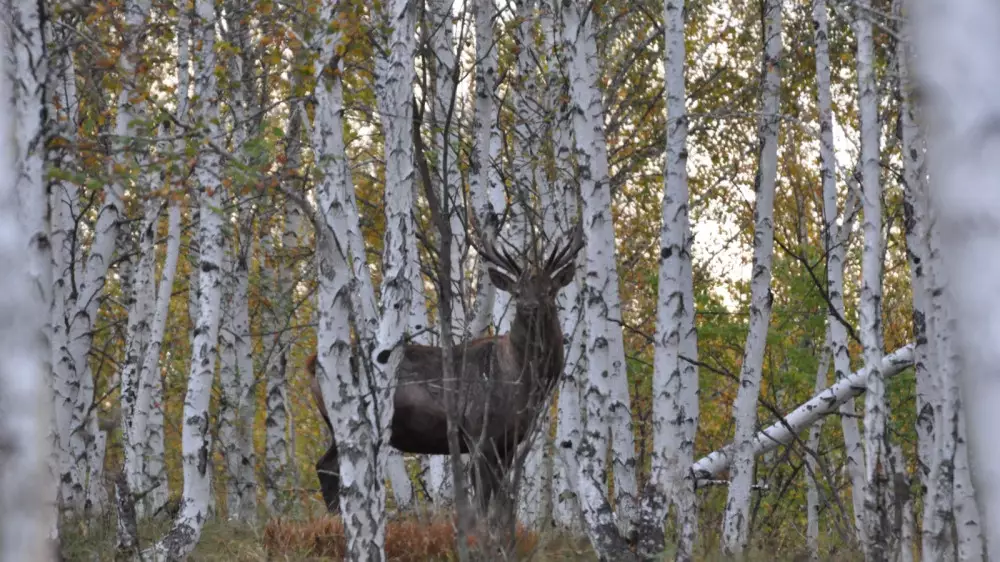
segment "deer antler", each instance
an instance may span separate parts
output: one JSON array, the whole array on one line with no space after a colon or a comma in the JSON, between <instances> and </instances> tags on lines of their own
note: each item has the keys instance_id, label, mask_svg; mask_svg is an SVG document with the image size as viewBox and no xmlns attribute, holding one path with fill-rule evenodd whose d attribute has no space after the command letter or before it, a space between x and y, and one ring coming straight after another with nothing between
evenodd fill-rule
<instances>
[{"instance_id":1,"label":"deer antler","mask_svg":"<svg viewBox=\"0 0 1000 562\"><path fill-rule=\"evenodd\" d=\"M493 224L492 236L478 228L474 214L470 214L469 218L474 230L478 235L478 244L475 237L470 235L469 242L485 260L514 274L519 277L522 272L516 261L506 249L502 247L498 252L491 238L495 238L496 234L499 230L499 225Z\"/></svg>"},{"instance_id":2,"label":"deer antler","mask_svg":"<svg viewBox=\"0 0 1000 562\"><path fill-rule=\"evenodd\" d=\"M576 255L584 246L583 230L581 224L577 223L569 235L566 245L561 247L556 245L545 264L544 269L551 274L553 274L563 269L573 261Z\"/></svg>"}]
</instances>

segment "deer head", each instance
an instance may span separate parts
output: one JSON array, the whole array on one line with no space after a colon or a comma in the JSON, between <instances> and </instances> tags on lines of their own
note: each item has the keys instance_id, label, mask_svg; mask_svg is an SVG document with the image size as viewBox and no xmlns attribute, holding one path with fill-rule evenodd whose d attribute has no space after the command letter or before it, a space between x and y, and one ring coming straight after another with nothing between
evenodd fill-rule
<instances>
[{"instance_id":1,"label":"deer head","mask_svg":"<svg viewBox=\"0 0 1000 562\"><path fill-rule=\"evenodd\" d=\"M496 288L510 294L516 302L519 309L527 311L536 309L545 304L554 305L557 292L570 283L574 277L576 256L584 246L583 230L578 222L570 233L565 245L556 244L543 264L526 264L523 268L518 262L505 248L497 249L491 240L482 240L477 250L486 262L490 279Z\"/></svg>"}]
</instances>

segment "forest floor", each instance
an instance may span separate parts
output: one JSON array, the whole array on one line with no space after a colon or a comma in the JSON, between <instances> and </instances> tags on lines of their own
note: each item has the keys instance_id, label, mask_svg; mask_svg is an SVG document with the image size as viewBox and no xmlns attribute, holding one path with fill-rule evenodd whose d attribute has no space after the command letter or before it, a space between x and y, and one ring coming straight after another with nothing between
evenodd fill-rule
<instances>
[{"instance_id":1,"label":"forest floor","mask_svg":"<svg viewBox=\"0 0 1000 562\"><path fill-rule=\"evenodd\" d=\"M312 562L344 559L345 542L342 521L337 517L320 516L297 520L276 519L258 527L229 523L218 518L205 524L198 546L189 559L194 562ZM388 559L395 562L442 562L456 559L453 525L446 518L421 516L390 521L387 527L386 546ZM91 519L87 525L71 525L63 529L62 554L67 562L115 561L116 525L110 517ZM544 562L597 561L585 537L576 538L554 533L538 534L519 530L517 537L517 559ZM170 522L151 522L139 526L141 548L147 547L169 530ZM474 537L469 543L476 545Z\"/></svg>"},{"instance_id":2,"label":"forest floor","mask_svg":"<svg viewBox=\"0 0 1000 562\"><path fill-rule=\"evenodd\" d=\"M256 527L230 523L220 518L207 522L198 545L189 559L193 562L314 562L344 559L345 542L342 523L339 518L322 515L294 519L275 519ZM389 561L396 562L442 562L456 560L453 525L446 516L415 515L390 521L387 527L386 548ZM115 560L116 526L113 517L106 516L90 520L87 524L65 525L63 529L62 554L66 562L109 562ZM585 537L574 537L552 531L537 533L520 530L517 535L517 560L537 562L596 562L597 558ZM810 560L803 552L778 553L757 548L757 553L749 555L745 560L764 562L797 562ZM145 549L169 530L170 521L155 521L140 525L140 542ZM841 562L851 562L863 558L842 550L838 555L820 559ZM723 562L725 557L717 553L702 553L694 558L700 562ZM667 552L662 560L673 560Z\"/></svg>"}]
</instances>

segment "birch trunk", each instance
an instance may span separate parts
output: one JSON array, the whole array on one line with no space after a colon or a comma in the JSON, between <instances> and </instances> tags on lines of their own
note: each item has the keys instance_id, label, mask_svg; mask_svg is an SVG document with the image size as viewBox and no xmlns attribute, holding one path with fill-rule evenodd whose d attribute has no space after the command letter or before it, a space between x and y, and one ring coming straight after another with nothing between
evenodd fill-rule
<instances>
[{"instance_id":1,"label":"birch trunk","mask_svg":"<svg viewBox=\"0 0 1000 562\"><path fill-rule=\"evenodd\" d=\"M870 0L861 0L855 26L857 41L857 62L861 139L861 157L864 247L862 257L862 275L860 311L860 333L869 380L865 397L865 414L864 419L866 472L865 501L866 538L865 543L866 559L870 561L888 560L889 515L885 501L884 488L890 476L884 472L888 461L888 436L886 428L886 404L884 378L879 368L882 357L881 298L882 294L881 185L880 181L878 100L873 67L874 48L871 24L869 19Z\"/></svg>"},{"instance_id":2,"label":"birch trunk","mask_svg":"<svg viewBox=\"0 0 1000 562\"><path fill-rule=\"evenodd\" d=\"M274 303L278 309L265 316L270 331L275 333L266 369L265 408L265 448L264 471L265 503L271 514L283 512L285 507L282 492L288 485L289 444L287 438L287 429L291 424L287 397L288 383L287 378L290 349L290 339L284 328L294 315L294 284L296 279L294 262L285 262L274 256L277 263L282 264L276 271L266 273L267 277L273 278L272 289L277 293ZM301 209L291 201L287 201L284 208L284 220L280 246L285 258L296 255L303 244L304 222ZM306 118L305 108L300 103L293 103L288 126L286 151L288 171L297 175L302 164L302 127ZM261 245L271 249L270 236L266 236ZM305 186L296 181L294 185L301 190L300 194L304 195Z\"/></svg>"},{"instance_id":3,"label":"birch trunk","mask_svg":"<svg viewBox=\"0 0 1000 562\"><path fill-rule=\"evenodd\" d=\"M249 196L236 193L237 210L235 235L232 245L231 293L229 334L232 342L232 385L222 384L224 402L232 408L232 441L223 443L224 459L228 471L227 487L227 506L229 518L253 524L256 519L257 501L253 433L256 408L255 378L249 312L249 278L253 247L253 203ZM254 100L254 79L250 70L255 62L251 54L250 31L245 21L250 5L237 0L225 6L229 43L240 51L229 59L230 81L234 84L230 106L232 117L232 150L240 159L249 164L248 155L244 154L244 144L254 132L255 115L263 110Z\"/></svg>"},{"instance_id":4,"label":"birch trunk","mask_svg":"<svg viewBox=\"0 0 1000 562\"><path fill-rule=\"evenodd\" d=\"M933 462L934 448L934 405L937 401L934 391L927 338L928 295L927 290L927 264L930 257L926 228L928 218L926 204L926 182L922 179L925 172L924 159L924 147L916 121L915 109L910 100L911 85L907 41L899 41L897 48L900 107L900 131L903 159L904 201L904 213L907 249L913 298L913 326L915 345L915 364L918 452L920 460L918 474L922 484L927 487L928 471ZM903 37L907 37L906 29L898 29Z\"/></svg>"},{"instance_id":5,"label":"birch trunk","mask_svg":"<svg viewBox=\"0 0 1000 562\"><path fill-rule=\"evenodd\" d=\"M253 373L249 342L249 319L247 305L249 298L249 280L247 258L243 253L244 249L236 246L237 242L233 240L228 249L233 255L228 258L223 282L222 325L219 332L220 366L219 372L221 393L218 415L218 434L226 470L227 510L229 520L254 521L256 508L256 486L251 473L249 481L244 466L254 467L255 463L252 438L253 421L252 394Z\"/></svg>"},{"instance_id":6,"label":"birch trunk","mask_svg":"<svg viewBox=\"0 0 1000 562\"><path fill-rule=\"evenodd\" d=\"M144 217L140 224L138 260L134 267L127 326L125 360L120 374L121 394L121 415L125 473L129 491L134 494L142 494L149 486L149 477L145 469L145 422L149 417L150 399L142 400L142 394L150 389L141 381L142 369L151 338L152 318L155 296L155 237L159 220L160 202L154 198L148 198L144 205ZM145 513L142 508L137 508L137 516L142 517Z\"/></svg>"},{"instance_id":7,"label":"birch trunk","mask_svg":"<svg viewBox=\"0 0 1000 562\"><path fill-rule=\"evenodd\" d=\"M1000 458L992 431L1000 422L996 405L1000 397L1000 382L994 370L999 358L996 342L998 293L994 286L1000 266L996 253L1000 230L996 226L1000 212L995 195L1000 160L987 124L998 109L996 99L985 93L996 88L997 62L985 54L1000 46L1000 9L990 3L967 0L957 2L934 1L914 3L917 74L925 98L929 149L930 176L936 179L930 195L940 230L940 269L947 271L952 281L946 292L954 301L956 350L962 361L961 375L953 382L962 385L962 399L968 427L968 444L973 483L983 512L987 553L1000 549ZM940 428L937 441L953 441L951 434ZM952 326L938 329L947 334ZM944 395L945 405L951 397Z\"/></svg>"},{"instance_id":8,"label":"birch trunk","mask_svg":"<svg viewBox=\"0 0 1000 562\"><path fill-rule=\"evenodd\" d=\"M835 380L840 381L851 373L848 344L844 297L844 272L846 243L838 243L840 239L847 240L842 234L849 233L850 228L837 225L838 214L836 175L836 159L834 154L833 121L830 80L831 75L828 36L829 32L826 0L813 0L813 15L816 47L817 93L820 130L821 174L823 185L824 246L827 257L827 290L833 311L828 316L827 320L830 331L829 353L833 356ZM840 412L841 427L845 442L846 468L852 487L852 496L855 527L859 543L864 544L864 526L862 520L864 509L864 455L853 399L843 403ZM845 204L845 220L848 208Z\"/></svg>"},{"instance_id":9,"label":"birch trunk","mask_svg":"<svg viewBox=\"0 0 1000 562\"><path fill-rule=\"evenodd\" d=\"M676 560L691 561L697 532L697 514L693 482L687 479L687 469L693 461L694 433L691 426L697 427L698 411L697 390L698 386L697 371L693 364L681 358L698 351L685 346L694 334L694 306L692 278L684 274L686 268L690 271L690 227L688 218L687 149L687 119L684 69L686 60L683 1L666 0L664 4L667 136L662 213L656 336L655 340L653 394L653 432L652 469L648 493L657 497L648 504L658 510L649 516L659 525L644 534L642 546L649 556L664 549L663 524L670 504L674 504L679 532L676 548Z\"/></svg>"},{"instance_id":10,"label":"birch trunk","mask_svg":"<svg viewBox=\"0 0 1000 562\"><path fill-rule=\"evenodd\" d=\"M580 289L585 281L583 269L578 267L576 279L561 291L560 321L567 344L566 361L558 394L557 426L553 481L553 519L556 524L571 532L582 531L581 506L578 495L580 491L575 485L581 467L577 457L577 450L582 441L583 428L581 394L584 379L587 373L586 352L586 324L583 317L585 304Z\"/></svg>"},{"instance_id":11,"label":"birch trunk","mask_svg":"<svg viewBox=\"0 0 1000 562\"><path fill-rule=\"evenodd\" d=\"M88 255L71 251L64 270L55 272L56 277L69 273L69 267L75 270L69 278L84 281L65 293L65 303L59 306L67 313L65 318L54 320L65 322L67 336L58 350L54 361L62 372L56 376L56 420L61 448L64 452L60 477L62 506L70 512L79 514L86 510L99 514L106 506L106 493L101 484L106 433L99 428L93 412L94 382L88 359L93 339L93 326L102 300L101 295L119 234L119 223L124 212L122 201L123 186L113 180L105 189L104 203L99 213ZM148 2L129 3L125 6L126 20L120 70L127 75L133 74L139 30L148 14ZM116 139L127 139L133 134L134 113L131 86L125 85L117 101L118 116L115 127ZM71 67L64 71L63 87L70 88ZM77 193L73 190L69 205L74 206Z\"/></svg>"},{"instance_id":12,"label":"birch trunk","mask_svg":"<svg viewBox=\"0 0 1000 562\"><path fill-rule=\"evenodd\" d=\"M453 0L431 0L428 4L428 15L433 32L431 39L434 56L435 82L432 128L434 135L433 145L438 156L436 180L439 184L439 196L448 198L449 218L453 235L450 254L453 291L454 298L452 306L454 327L457 341L467 337L467 307L464 299L466 288L463 261L466 253L465 230L461 212L464 208L462 179L458 167L459 157L457 101L458 97L455 46L453 36Z\"/></svg>"},{"instance_id":13,"label":"birch trunk","mask_svg":"<svg viewBox=\"0 0 1000 562\"><path fill-rule=\"evenodd\" d=\"M819 455L819 443L822 426L821 419L811 427L808 440L807 465L807 543L811 560L819 561L819 520L821 504L818 474L820 470L818 459L812 455ZM820 394L827 384L827 376L832 358L829 353L830 331L828 327L825 338L824 347L819 351L820 356L814 389L814 396Z\"/></svg>"},{"instance_id":14,"label":"birch trunk","mask_svg":"<svg viewBox=\"0 0 1000 562\"><path fill-rule=\"evenodd\" d=\"M192 343L192 354L184 406L182 433L182 461L184 480L180 511L170 532L147 553L157 560L185 559L196 545L209 512L211 489L210 455L212 450L208 407L215 369L221 311L222 284L221 271L224 253L223 220L217 210L221 207L220 156L209 149L200 152L195 175L198 183L199 203L198 245L199 249L198 286L198 315ZM220 126L218 117L215 39L215 7L212 0L198 0L196 4L195 42L197 48L195 89L198 101L197 115L209 138L218 138Z\"/></svg>"},{"instance_id":15,"label":"birch trunk","mask_svg":"<svg viewBox=\"0 0 1000 562\"><path fill-rule=\"evenodd\" d=\"M581 390L587 369L586 346L586 324L583 317L585 303L580 289L585 284L585 270L578 264L575 278L556 298L566 350L566 360L558 394L556 438L553 448L552 505L554 523L570 532L579 533L583 530L578 492L573 484L580 469L575 452L582 439ZM550 0L548 10L542 13L550 19L547 26L550 45L547 50L552 58L549 89L551 99L549 109L558 116L552 139L555 172L549 184L554 200L563 202L555 207L555 222L566 227L579 219L579 192L573 177L575 166L573 155L573 115L567 102L569 85L562 71L568 65L561 47L564 26L559 0Z\"/></svg>"},{"instance_id":16,"label":"birch trunk","mask_svg":"<svg viewBox=\"0 0 1000 562\"><path fill-rule=\"evenodd\" d=\"M770 288L774 233L773 208L777 169L777 149L779 126L779 110L781 77L779 67L782 48L782 25L781 2L777 0L767 0L762 4L764 24L765 48L762 72L762 116L759 135L760 142L759 167L755 184L755 227L749 329L740 375L740 383L734 408L736 452L730 470L730 481L723 525L722 549L729 555L741 556L748 542L750 494L755 465L752 441L754 432L766 341L770 320L772 297Z\"/></svg>"},{"instance_id":17,"label":"birch trunk","mask_svg":"<svg viewBox=\"0 0 1000 562\"><path fill-rule=\"evenodd\" d=\"M45 272L49 261L46 201L41 172L44 161L41 122L37 119L46 100L43 86L47 71L43 63L42 16L36 3L15 1L11 17L19 32L10 37L6 25L0 44L0 170L0 261L10 268L0 280L0 317L5 319L0 336L0 439L4 444L0 462L0 559L50 561L54 554L48 542L55 524L52 497L45 491L56 487L52 479L50 449L51 400L45 385L48 343L44 338L47 312L51 305L51 276ZM27 264L20 269L12 266L18 263Z\"/></svg>"},{"instance_id":18,"label":"birch trunk","mask_svg":"<svg viewBox=\"0 0 1000 562\"><path fill-rule=\"evenodd\" d=\"M541 159L543 137L549 112L546 106L550 96L539 91L536 69L544 57L534 36L540 7L535 0L522 0L517 3L516 16L519 23L514 32L514 42L518 45L516 65L516 81L512 88L514 120L514 153L513 172L514 186L512 198L515 202L514 207L525 211L523 222L525 242L532 240L525 248L528 252L537 253L540 226L543 240L554 240L560 233L554 215L555 207L548 180L543 174ZM547 409L533 435L521 446L528 448L522 466L515 464L512 476L515 486L514 493L519 495L519 518L526 526L535 527L540 523L546 512L545 471L543 464L547 455L549 422ZM529 214L543 217L540 225L528 220L529 210L534 208L533 201L537 198L540 203L540 211Z\"/></svg>"},{"instance_id":19,"label":"birch trunk","mask_svg":"<svg viewBox=\"0 0 1000 562\"><path fill-rule=\"evenodd\" d=\"M584 392L587 416L582 444L578 450L581 464L580 483L588 488L580 490L584 516L592 530L605 517L598 512L602 503L603 469L609 436L611 440L618 525L625 536L631 534L637 515L637 490L635 456L622 333L614 233L611 217L611 204L607 147L603 132L604 112L598 78L598 63L596 49L596 26L591 13L584 18L579 5L563 5L564 29L563 46L569 63L570 91L575 114L574 120L583 204L583 224L588 233L586 248L586 285L581 289L586 303L588 379Z\"/></svg>"},{"instance_id":20,"label":"birch trunk","mask_svg":"<svg viewBox=\"0 0 1000 562\"><path fill-rule=\"evenodd\" d=\"M953 497L955 526L957 543L957 559L961 562L969 562L987 559L983 540L980 511L977 503L968 456L966 415L960 404L957 410L958 424L958 433L954 464L954 493Z\"/></svg>"},{"instance_id":21,"label":"birch trunk","mask_svg":"<svg viewBox=\"0 0 1000 562\"><path fill-rule=\"evenodd\" d=\"M57 480L69 473L70 453L68 446L69 419L72 404L71 381L74 374L74 365L70 347L71 320L75 311L75 302L70 297L76 289L71 283L77 272L83 271L75 257L74 217L79 215L79 189L72 181L57 181L54 186L51 197L52 219L51 233L52 239L53 296L51 345L52 361L52 403L54 464ZM52 74L51 104L54 109L54 125L53 135L64 140L67 146L75 146L79 102L75 84L75 68L72 53L67 51L64 56L50 59L49 63ZM61 146L53 156L53 166L62 171L75 169L74 152ZM56 27L53 31L54 41L64 41L69 31ZM54 485L57 497L63 487L58 483ZM60 496L62 506L69 505L68 498Z\"/></svg>"},{"instance_id":22,"label":"birch trunk","mask_svg":"<svg viewBox=\"0 0 1000 562\"><path fill-rule=\"evenodd\" d=\"M393 2L382 16L391 28L388 59L381 56L376 61L377 95L386 141L386 204L387 224L384 263L383 311L378 326L369 384L360 385L352 381L349 368L350 338L348 318L351 268L347 260L348 243L346 221L335 213L336 203L347 198L350 188L340 112L343 104L339 73L323 75L317 85L317 116L313 131L313 149L321 157L325 172L317 191L320 210L326 228L322 232L323 249L320 258L321 299L320 364L323 369L321 383L338 444L341 481L340 506L344 516L349 559L385 560L385 458L378 453L387 446L388 426L392 416L391 386L401 354L397 344L401 340L409 317L411 282L409 275L407 237L412 237L412 129L410 97L413 75L413 12L406 2ZM340 37L329 33L323 39L323 50L332 54ZM331 6L324 7L324 22L333 17Z\"/></svg>"},{"instance_id":23,"label":"birch trunk","mask_svg":"<svg viewBox=\"0 0 1000 562\"><path fill-rule=\"evenodd\" d=\"M849 399L864 393L867 380L867 368L864 368L838 381L801 405L782 419L754 435L751 441L753 455L758 456L792 441L798 433L823 417L831 414ZM729 467L740 444L734 442L701 458L691 466L694 476L700 479L710 479ZM886 378L894 376L913 365L914 355L912 343L884 356L880 369Z\"/></svg>"},{"instance_id":24,"label":"birch trunk","mask_svg":"<svg viewBox=\"0 0 1000 562\"><path fill-rule=\"evenodd\" d=\"M168 237L166 255L157 292L150 330L149 342L141 364L138 384L140 391L135 406L136 414L133 422L131 439L136 443L142 443L141 458L133 480L142 484L142 488L131 488L134 493L149 492L148 498L136 505L138 517L157 512L165 504L168 494L164 457L164 442L162 412L163 391L159 363L175 273L180 251L181 221L180 207L175 203L170 206L168 220Z\"/></svg>"},{"instance_id":25,"label":"birch trunk","mask_svg":"<svg viewBox=\"0 0 1000 562\"><path fill-rule=\"evenodd\" d=\"M495 222L506 211L506 201L502 182L499 172L499 160L502 140L497 122L499 103L496 96L498 56L492 23L497 10L495 2L488 0L474 0L473 5L476 29L475 96L475 106L473 114L473 154L470 160L469 189L474 215L487 236L492 236ZM473 338L485 334L491 322L497 292L488 278L484 264L480 261L479 274L477 278L477 291L470 322L469 333Z\"/></svg>"}]
</instances>

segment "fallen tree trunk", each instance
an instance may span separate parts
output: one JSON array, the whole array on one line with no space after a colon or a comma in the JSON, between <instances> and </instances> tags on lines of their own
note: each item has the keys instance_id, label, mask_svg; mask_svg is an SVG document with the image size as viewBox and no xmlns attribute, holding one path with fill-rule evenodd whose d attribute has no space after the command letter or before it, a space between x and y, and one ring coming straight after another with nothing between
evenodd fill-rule
<instances>
[{"instance_id":1,"label":"fallen tree trunk","mask_svg":"<svg viewBox=\"0 0 1000 562\"><path fill-rule=\"evenodd\" d=\"M866 389L867 369L861 369L824 390L786 416L766 429L756 434L752 440L754 455L758 456L790 442L796 434L805 429L823 416L836 412L840 405L850 399L863 393ZM692 465L690 476L700 481L713 478L729 467L736 444L730 443L724 447L700 459ZM914 348L912 343L898 349L882 359L880 369L885 377L894 376L913 364Z\"/></svg>"}]
</instances>

